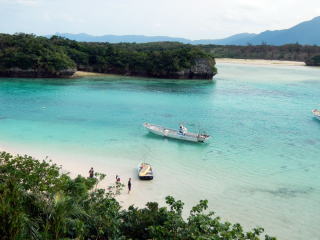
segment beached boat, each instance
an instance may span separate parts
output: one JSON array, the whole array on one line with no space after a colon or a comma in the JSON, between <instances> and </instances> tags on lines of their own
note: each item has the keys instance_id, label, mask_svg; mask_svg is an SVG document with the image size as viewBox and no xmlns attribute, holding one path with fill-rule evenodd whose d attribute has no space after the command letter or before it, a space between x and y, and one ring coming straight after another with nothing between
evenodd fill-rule
<instances>
[{"instance_id":1,"label":"beached boat","mask_svg":"<svg viewBox=\"0 0 320 240\"><path fill-rule=\"evenodd\" d=\"M148 131L154 134L166 137L182 140L194 142L205 142L208 138L209 140L210 136L206 134L199 134L188 132L183 132L176 130L148 123L143 123L144 127L148 129Z\"/></svg>"},{"instance_id":2,"label":"beached boat","mask_svg":"<svg viewBox=\"0 0 320 240\"><path fill-rule=\"evenodd\" d=\"M151 165L147 163L140 163L138 167L138 173L139 179L144 180L152 180L153 178L153 173Z\"/></svg>"},{"instance_id":3,"label":"beached boat","mask_svg":"<svg viewBox=\"0 0 320 240\"><path fill-rule=\"evenodd\" d=\"M313 115L318 119L320 120L320 110L316 109L315 109L313 110L312 111Z\"/></svg>"}]
</instances>

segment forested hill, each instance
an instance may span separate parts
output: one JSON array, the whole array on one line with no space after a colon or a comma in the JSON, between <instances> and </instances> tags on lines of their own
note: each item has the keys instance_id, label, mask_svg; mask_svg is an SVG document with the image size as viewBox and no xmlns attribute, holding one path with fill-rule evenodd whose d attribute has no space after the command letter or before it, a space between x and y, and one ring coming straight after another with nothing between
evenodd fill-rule
<instances>
[{"instance_id":1,"label":"forested hill","mask_svg":"<svg viewBox=\"0 0 320 240\"><path fill-rule=\"evenodd\" d=\"M306 62L307 65L320 65L320 61L318 60L320 55L320 46L312 46L296 44L289 44L281 46L273 46L264 44L262 45L256 45L240 46L232 45L228 46L216 45L203 45L201 46L203 50L213 55L217 58L227 58L250 59L257 59L276 60L299 61Z\"/></svg>"},{"instance_id":2,"label":"forested hill","mask_svg":"<svg viewBox=\"0 0 320 240\"><path fill-rule=\"evenodd\" d=\"M258 34L250 34L246 33L238 34L232 36L224 39L215 40L207 43L223 45L240 45L245 46L249 44L254 45L260 45L264 43L270 45L280 46L282 45L298 43L304 45L316 45L320 46L320 17L316 17L308 21L302 22L288 29L265 31Z\"/></svg>"},{"instance_id":3,"label":"forested hill","mask_svg":"<svg viewBox=\"0 0 320 240\"><path fill-rule=\"evenodd\" d=\"M103 73L123 74L125 75L167 78L183 78L210 79L216 74L215 63L214 59L212 55L203 51L200 47L174 42L164 42L140 44L130 43L110 44L112 43L101 43L79 42L55 36L51 37L50 39L27 34L16 34L12 35L4 34L0 34L0 76L5 77L64 77L72 75L76 70L80 70Z\"/></svg>"}]
</instances>

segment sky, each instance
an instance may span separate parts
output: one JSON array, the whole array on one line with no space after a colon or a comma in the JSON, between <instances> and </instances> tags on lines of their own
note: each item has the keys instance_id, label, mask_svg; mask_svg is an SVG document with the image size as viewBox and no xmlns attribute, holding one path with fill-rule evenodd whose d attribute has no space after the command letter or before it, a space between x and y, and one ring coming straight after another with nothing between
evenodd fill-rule
<instances>
[{"instance_id":1,"label":"sky","mask_svg":"<svg viewBox=\"0 0 320 240\"><path fill-rule=\"evenodd\" d=\"M182 37L194 40L199 39L217 39L244 32L257 33L267 30L285 29L320 15L320 0L199 0L0 0L0 32L7 33L25 32L40 35L59 33L87 33L93 35L104 35L108 34L121 35L137 35L160 36Z\"/></svg>"}]
</instances>

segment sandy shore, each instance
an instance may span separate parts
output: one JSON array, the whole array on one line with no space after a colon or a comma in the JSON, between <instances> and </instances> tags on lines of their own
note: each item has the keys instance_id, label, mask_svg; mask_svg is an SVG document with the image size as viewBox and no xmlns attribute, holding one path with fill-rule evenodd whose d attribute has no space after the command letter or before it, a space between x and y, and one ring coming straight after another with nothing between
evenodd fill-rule
<instances>
[{"instance_id":1,"label":"sandy shore","mask_svg":"<svg viewBox=\"0 0 320 240\"><path fill-rule=\"evenodd\" d=\"M114 74L98 73L92 72L80 71L76 71L72 77L75 78L84 77L88 77L103 76L115 76Z\"/></svg>"},{"instance_id":2,"label":"sandy shore","mask_svg":"<svg viewBox=\"0 0 320 240\"><path fill-rule=\"evenodd\" d=\"M14 155L27 155L39 160L44 160L49 161L49 160L61 167L61 173L68 173L70 177L74 178L80 175L85 176L89 176L89 170L92 166L96 172L107 174L106 175L105 179L99 183L98 188L107 189L115 184L116 176L117 175L121 178L121 183L125 185L120 195L116 197L123 208L128 208L131 204L143 208L148 201L156 201L162 205L165 205L165 197L170 194L159 194L156 184L159 181L156 179L152 181L140 181L137 176L137 171L130 166L121 164L121 160L117 159L111 160L116 164L105 163L105 157L94 157L74 152L59 152L54 150L39 148L41 149L36 149L24 146L20 144L8 143L0 142L0 152L4 151ZM128 194L127 186L127 182L129 178L132 178L132 191Z\"/></svg>"},{"instance_id":3,"label":"sandy shore","mask_svg":"<svg viewBox=\"0 0 320 240\"><path fill-rule=\"evenodd\" d=\"M305 62L291 61L272 60L254 59L241 59L223 58L215 58L217 64L222 63L231 63L242 64L261 65L270 65L289 66L305 66Z\"/></svg>"}]
</instances>

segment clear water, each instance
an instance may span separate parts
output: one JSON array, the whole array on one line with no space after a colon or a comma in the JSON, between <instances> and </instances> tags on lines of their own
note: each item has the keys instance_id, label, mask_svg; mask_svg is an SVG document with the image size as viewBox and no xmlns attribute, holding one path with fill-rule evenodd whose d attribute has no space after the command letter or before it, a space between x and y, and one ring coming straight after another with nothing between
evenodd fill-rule
<instances>
[{"instance_id":1,"label":"clear water","mask_svg":"<svg viewBox=\"0 0 320 240\"><path fill-rule=\"evenodd\" d=\"M135 168L140 161L150 162L155 167L156 177L153 182L140 182L135 178L133 184L134 190L132 194L123 198L124 203L143 204L148 201L154 200L161 201L166 195L171 194L185 202L187 208L204 198L209 200L210 208L227 220L241 223L247 228L263 226L268 234L275 235L282 239L320 239L318 228L320 221L320 122L312 117L311 109L319 107L320 101L320 69L303 67L255 66L230 64L220 64L216 81L176 81L119 77L104 77L60 80L54 79L0 79L0 144L33 152L38 152L59 158L65 157L62 162L69 170L87 173L88 168L93 166L97 169L108 173L110 177L118 171L125 178L135 175ZM205 130L214 137L207 144L197 144L165 139L147 133L142 126L142 122L150 122L174 128L183 123L192 131Z\"/></svg>"}]
</instances>

